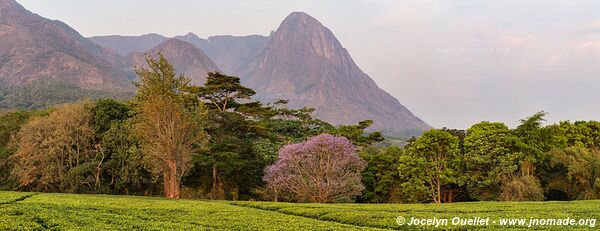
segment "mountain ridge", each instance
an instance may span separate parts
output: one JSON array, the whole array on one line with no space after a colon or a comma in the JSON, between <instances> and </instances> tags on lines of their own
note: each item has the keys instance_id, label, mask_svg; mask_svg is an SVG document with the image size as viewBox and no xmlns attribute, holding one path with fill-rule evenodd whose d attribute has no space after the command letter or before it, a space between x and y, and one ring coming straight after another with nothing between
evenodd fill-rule
<instances>
[{"instance_id":1,"label":"mountain ridge","mask_svg":"<svg viewBox=\"0 0 600 231\"><path fill-rule=\"evenodd\" d=\"M388 134L394 134L403 136L418 135L420 132L432 128L413 114L396 99L388 93L378 87L375 82L356 65L349 53L341 44L330 30L324 26L320 22L304 12L292 12L282 23L271 37L265 48L248 66L245 73L240 74L244 83L259 92L258 97L264 101L272 101L278 98L288 98L290 107L297 107L308 106L317 109L314 113L316 117L335 124L349 124L368 119L375 121L371 129L381 130Z\"/></svg>"},{"instance_id":2,"label":"mountain ridge","mask_svg":"<svg viewBox=\"0 0 600 231\"><path fill-rule=\"evenodd\" d=\"M204 84L208 72L221 72L220 68L199 48L190 43L173 38L171 38L163 42L150 50L143 53L136 52L132 53L125 58L130 67L136 66L147 67L147 64L145 58L147 54L155 58L160 54L164 55L175 68L179 72L184 74L191 79L193 84L200 85Z\"/></svg>"},{"instance_id":3,"label":"mountain ridge","mask_svg":"<svg viewBox=\"0 0 600 231\"><path fill-rule=\"evenodd\" d=\"M48 80L67 81L74 84L83 89L98 89L114 91L131 91L132 85L127 82L127 74L121 69L119 56L111 53L80 35L77 31L60 21L45 18L29 11L13 0L1 0L0 8L0 80L10 85L23 86L42 80Z\"/></svg>"},{"instance_id":4,"label":"mountain ridge","mask_svg":"<svg viewBox=\"0 0 600 231\"><path fill-rule=\"evenodd\" d=\"M86 89L133 91L131 82L134 65L145 66L145 54L155 55L161 53L167 57L179 71L192 78L195 84L203 84L207 72L219 71L226 74L239 76L244 84L256 90L256 98L265 103L288 98L290 107L313 107L315 117L334 124L352 124L369 119L375 121L370 130L381 130L388 135L405 137L418 134L432 128L417 117L391 95L378 87L376 83L358 67L347 50L337 39L331 30L309 15L303 12L293 12L283 20L279 27L268 36L255 35L243 36L213 36L203 39L192 33L174 38L168 38L158 34L148 34L141 36L98 36L87 39L64 23L47 19L28 11L13 0L0 0L0 36L0 81L10 84L23 85L41 80L56 80Z\"/></svg>"}]
</instances>

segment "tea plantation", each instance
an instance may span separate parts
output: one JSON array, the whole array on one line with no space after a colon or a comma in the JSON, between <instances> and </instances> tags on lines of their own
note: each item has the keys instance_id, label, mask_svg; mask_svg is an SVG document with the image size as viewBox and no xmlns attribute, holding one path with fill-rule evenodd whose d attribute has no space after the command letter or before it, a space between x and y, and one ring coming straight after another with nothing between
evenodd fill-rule
<instances>
[{"instance_id":1,"label":"tea plantation","mask_svg":"<svg viewBox=\"0 0 600 231\"><path fill-rule=\"evenodd\" d=\"M432 218L453 220L452 218L468 219L473 217L490 218L490 223L486 225L441 225L436 229L446 229L469 230L475 229L500 230L519 230L528 229L527 225L499 225L499 218L552 218L593 219L600 218L600 201L548 202L486 202L458 203L438 205L432 204L303 204L260 202L185 200L172 200L150 197L59 194L0 192L0 230L431 230L437 228L432 225L398 225L397 219L400 215L408 222L412 217L428 219ZM589 224L578 226L537 225L530 228L549 230L592 230L598 228Z\"/></svg>"}]
</instances>

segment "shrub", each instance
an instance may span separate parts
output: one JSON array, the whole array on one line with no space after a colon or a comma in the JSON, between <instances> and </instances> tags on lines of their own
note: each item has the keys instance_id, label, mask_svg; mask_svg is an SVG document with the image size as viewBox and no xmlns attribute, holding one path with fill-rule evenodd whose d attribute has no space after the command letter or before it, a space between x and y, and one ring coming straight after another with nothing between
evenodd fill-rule
<instances>
[{"instance_id":1,"label":"shrub","mask_svg":"<svg viewBox=\"0 0 600 231\"><path fill-rule=\"evenodd\" d=\"M505 201L540 201L544 200L543 188L542 188L539 180L534 176L527 175L517 177L508 182L504 183L501 188L500 200Z\"/></svg>"},{"instance_id":2,"label":"shrub","mask_svg":"<svg viewBox=\"0 0 600 231\"><path fill-rule=\"evenodd\" d=\"M499 199L503 201L540 201L544 200L544 191L538 178L534 176L534 172L535 168L532 163L526 161L521 164L519 173L515 175L511 175L502 179L501 188L501 193Z\"/></svg>"}]
</instances>

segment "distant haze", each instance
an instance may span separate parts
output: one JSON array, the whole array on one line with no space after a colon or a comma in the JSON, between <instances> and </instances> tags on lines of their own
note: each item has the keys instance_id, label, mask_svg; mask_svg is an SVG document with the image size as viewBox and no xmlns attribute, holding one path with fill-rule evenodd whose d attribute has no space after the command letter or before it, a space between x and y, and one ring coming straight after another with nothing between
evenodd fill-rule
<instances>
[{"instance_id":1,"label":"distant haze","mask_svg":"<svg viewBox=\"0 0 600 231\"><path fill-rule=\"evenodd\" d=\"M505 122L514 127L518 120L541 110L550 112L549 121L569 120L600 120L600 1L524 1L520 0L492 1L467 0L463 1L380 0L348 1L266 1L262 0L212 1L177 0L165 1L121 0L86 1L76 0L16 0L28 9L43 16L64 21L85 36L106 35L139 35L149 33L157 33L167 36L182 35L192 31L202 37L227 34L236 35L258 34L267 35L292 11L304 11L316 18L331 30L350 53L360 67L376 81L379 86L389 92L419 117L434 127L466 128L472 124L484 120Z\"/></svg>"}]
</instances>

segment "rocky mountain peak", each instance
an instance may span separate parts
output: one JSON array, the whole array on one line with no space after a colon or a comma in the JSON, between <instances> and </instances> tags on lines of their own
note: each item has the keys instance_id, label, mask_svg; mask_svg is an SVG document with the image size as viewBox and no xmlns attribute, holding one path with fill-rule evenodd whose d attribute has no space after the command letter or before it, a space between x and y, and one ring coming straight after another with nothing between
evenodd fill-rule
<instances>
[{"instance_id":1,"label":"rocky mountain peak","mask_svg":"<svg viewBox=\"0 0 600 231\"><path fill-rule=\"evenodd\" d=\"M331 59L344 54L345 50L331 31L314 18L307 14L302 12L295 12L287 16L278 29L272 34L270 43L267 45L272 49L285 50L289 52L295 51L299 48L303 48L303 52L306 52L305 55L315 55Z\"/></svg>"},{"instance_id":2,"label":"rocky mountain peak","mask_svg":"<svg viewBox=\"0 0 600 231\"><path fill-rule=\"evenodd\" d=\"M184 73L187 77L191 78L193 83L197 85L205 84L204 83L208 72L220 71L216 64L199 48L192 44L175 38L170 38L145 53L137 52L130 54L127 59L130 66L146 66L145 55L156 57L159 53L165 56L174 66L178 71Z\"/></svg>"},{"instance_id":3,"label":"rocky mountain peak","mask_svg":"<svg viewBox=\"0 0 600 231\"><path fill-rule=\"evenodd\" d=\"M179 40L180 39L171 38L169 39L168 39L162 43L155 47L155 49L171 49L169 48L176 49L183 49L187 48L192 49L198 49L198 48L191 44L187 42Z\"/></svg>"},{"instance_id":4,"label":"rocky mountain peak","mask_svg":"<svg viewBox=\"0 0 600 231\"><path fill-rule=\"evenodd\" d=\"M201 39L200 37L192 32L189 32L186 34L178 37L183 37L191 39Z\"/></svg>"},{"instance_id":5,"label":"rocky mountain peak","mask_svg":"<svg viewBox=\"0 0 600 231\"><path fill-rule=\"evenodd\" d=\"M311 16L304 12L292 12L284 19L281 25L286 25L299 27L297 26L315 26L324 27L320 22Z\"/></svg>"},{"instance_id":6,"label":"rocky mountain peak","mask_svg":"<svg viewBox=\"0 0 600 231\"><path fill-rule=\"evenodd\" d=\"M289 99L289 106L297 108L306 106L315 108L316 117L335 124L350 124L369 119L374 121L372 129L383 130L387 135L402 136L408 136L417 134L430 128L427 124L414 115L395 98L377 86L375 82L357 66L348 52L337 39L331 31L314 18L304 12L294 12L285 18L278 29L271 36L264 50L251 61L241 75L245 83L258 92L257 99L264 101L273 101L279 99Z\"/></svg>"}]
</instances>

